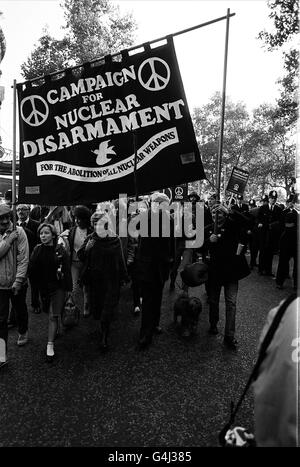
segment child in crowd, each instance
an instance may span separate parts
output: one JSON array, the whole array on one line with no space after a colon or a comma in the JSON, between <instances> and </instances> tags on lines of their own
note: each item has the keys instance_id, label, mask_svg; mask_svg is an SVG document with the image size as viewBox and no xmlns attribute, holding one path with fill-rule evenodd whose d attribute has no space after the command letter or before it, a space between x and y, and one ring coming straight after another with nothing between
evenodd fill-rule
<instances>
[{"instance_id":1,"label":"child in crowd","mask_svg":"<svg viewBox=\"0 0 300 467\"><path fill-rule=\"evenodd\" d=\"M39 227L37 232L41 243L36 246L31 255L29 265L29 276L31 280L39 289L42 296L48 298L49 310L48 342L46 352L47 360L52 361L54 357L54 342L57 332L59 319L62 312L66 297L66 293L72 291L72 281L70 263L66 252L62 245L57 245L57 233L55 228L52 224L46 223L42 223Z\"/></svg>"}]
</instances>

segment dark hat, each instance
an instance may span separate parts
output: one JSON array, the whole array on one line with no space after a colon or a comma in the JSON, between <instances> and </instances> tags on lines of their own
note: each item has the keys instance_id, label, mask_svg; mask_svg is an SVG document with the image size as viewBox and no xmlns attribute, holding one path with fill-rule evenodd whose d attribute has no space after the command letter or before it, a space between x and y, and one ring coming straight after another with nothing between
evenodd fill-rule
<instances>
[{"instance_id":1,"label":"dark hat","mask_svg":"<svg viewBox=\"0 0 300 467\"><path fill-rule=\"evenodd\" d=\"M252 200L249 200L249 206L251 206L255 207L256 205L256 201L254 199L250 199Z\"/></svg>"},{"instance_id":2,"label":"dark hat","mask_svg":"<svg viewBox=\"0 0 300 467\"><path fill-rule=\"evenodd\" d=\"M261 201L264 202L268 202L268 194L267 196L266 194L262 196Z\"/></svg>"},{"instance_id":3,"label":"dark hat","mask_svg":"<svg viewBox=\"0 0 300 467\"><path fill-rule=\"evenodd\" d=\"M238 200L243 200L243 195L242 194L238 194L237 197Z\"/></svg>"},{"instance_id":4,"label":"dark hat","mask_svg":"<svg viewBox=\"0 0 300 467\"><path fill-rule=\"evenodd\" d=\"M194 287L200 285L208 280L208 267L206 264L202 263L196 263L198 262L191 264L187 265L181 273L181 277L183 282L189 287Z\"/></svg>"},{"instance_id":5,"label":"dark hat","mask_svg":"<svg viewBox=\"0 0 300 467\"><path fill-rule=\"evenodd\" d=\"M277 191L275 190L271 190L269 193L269 198L277 199Z\"/></svg>"}]
</instances>

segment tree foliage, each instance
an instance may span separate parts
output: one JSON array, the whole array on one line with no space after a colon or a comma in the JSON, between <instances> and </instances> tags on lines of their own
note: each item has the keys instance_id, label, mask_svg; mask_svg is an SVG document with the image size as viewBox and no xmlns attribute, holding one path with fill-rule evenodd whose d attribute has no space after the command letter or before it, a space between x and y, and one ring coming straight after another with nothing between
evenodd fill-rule
<instances>
[{"instance_id":1,"label":"tree foliage","mask_svg":"<svg viewBox=\"0 0 300 467\"><path fill-rule=\"evenodd\" d=\"M26 81L53 72L111 54L115 53L131 46L133 42L136 25L134 20L130 14L121 15L118 7L112 4L111 0L64 0L61 5L64 11L64 17L66 22L64 27L65 35L61 40L56 39L45 29L37 45L26 62L21 65L22 73Z\"/></svg>"},{"instance_id":2,"label":"tree foliage","mask_svg":"<svg viewBox=\"0 0 300 467\"><path fill-rule=\"evenodd\" d=\"M271 10L269 17L273 20L275 28L275 32L271 33L264 31L260 32L259 37L265 41L269 46L269 50L273 50L275 48L280 47L287 41L295 34L299 33L299 6L297 0L276 0L272 2L268 2L268 5Z\"/></svg>"},{"instance_id":3,"label":"tree foliage","mask_svg":"<svg viewBox=\"0 0 300 467\"><path fill-rule=\"evenodd\" d=\"M26 80L28 80L54 72L65 68L69 66L70 57L69 42L67 38L63 38L62 40L58 40L52 37L46 29L44 29L44 35L39 39L39 43L35 48L26 62L21 65L22 74Z\"/></svg>"},{"instance_id":4,"label":"tree foliage","mask_svg":"<svg viewBox=\"0 0 300 467\"><path fill-rule=\"evenodd\" d=\"M277 107L265 104L255 109L251 115L247 112L245 104L241 102L235 103L227 99L225 111L224 139L223 146L221 192L225 190L229 177L234 166L244 169L249 171L249 179L246 189L246 197L259 197L271 189L282 187L289 193L289 185L294 169L294 163L296 148L290 136L289 129L286 124L286 120L278 115ZM193 118L195 131L205 172L209 181L215 185L217 178L217 163L219 143L221 98L220 93L215 93L207 105L194 109Z\"/></svg>"},{"instance_id":5,"label":"tree foliage","mask_svg":"<svg viewBox=\"0 0 300 467\"><path fill-rule=\"evenodd\" d=\"M0 63L3 59L6 51L6 42L5 38L1 25L0 26ZM1 17L3 13L0 10L0 17ZM1 70L0 73L1 75Z\"/></svg>"},{"instance_id":6,"label":"tree foliage","mask_svg":"<svg viewBox=\"0 0 300 467\"><path fill-rule=\"evenodd\" d=\"M264 41L270 51L283 47L286 44L291 43L291 39L295 37L299 32L299 5L298 0L277 0L267 3L271 10L269 17L273 20L275 32L271 33L264 30L259 33L259 38ZM278 111L279 115L286 118L289 124L293 124L297 118L297 110L298 106L297 99L298 79L299 53L295 45L291 45L290 50L283 52L284 62L284 66L286 74L283 78L279 80L282 86L281 96L278 102Z\"/></svg>"},{"instance_id":7,"label":"tree foliage","mask_svg":"<svg viewBox=\"0 0 300 467\"><path fill-rule=\"evenodd\" d=\"M286 124L285 118L279 116L276 106L264 104L254 110L251 125L251 134L249 140L249 148L251 148L251 155L249 167L251 175L250 180L252 179L253 183L258 183L262 186L267 186L268 188L281 187L285 189L289 194L290 184L290 180L294 171L294 164L296 148Z\"/></svg>"},{"instance_id":8,"label":"tree foliage","mask_svg":"<svg viewBox=\"0 0 300 467\"><path fill-rule=\"evenodd\" d=\"M215 186L217 182L217 165L219 145L220 122L221 97L219 91L213 95L208 104L199 108L195 108L193 118L195 131L203 163L208 180ZM234 103L228 98L226 104L223 149L223 166L232 168L234 165L238 164L247 144L247 138L249 127L249 116L247 112L245 104L240 102Z\"/></svg>"}]
</instances>

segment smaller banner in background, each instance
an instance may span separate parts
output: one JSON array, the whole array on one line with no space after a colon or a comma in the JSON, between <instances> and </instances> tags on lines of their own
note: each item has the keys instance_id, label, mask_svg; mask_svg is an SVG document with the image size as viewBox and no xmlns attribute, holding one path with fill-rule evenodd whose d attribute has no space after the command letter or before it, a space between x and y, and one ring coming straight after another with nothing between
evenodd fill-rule
<instances>
[{"instance_id":1,"label":"smaller banner in background","mask_svg":"<svg viewBox=\"0 0 300 467\"><path fill-rule=\"evenodd\" d=\"M228 191L235 194L243 194L245 190L249 176L249 172L246 171L237 167L233 167L233 169L227 186L226 191Z\"/></svg>"},{"instance_id":2,"label":"smaller banner in background","mask_svg":"<svg viewBox=\"0 0 300 467\"><path fill-rule=\"evenodd\" d=\"M169 198L171 202L176 201L187 201L188 191L188 184L186 183L187 184L182 184L174 186L169 188L165 188L161 190L160 191L164 192Z\"/></svg>"},{"instance_id":3,"label":"smaller banner in background","mask_svg":"<svg viewBox=\"0 0 300 467\"><path fill-rule=\"evenodd\" d=\"M187 184L183 184L173 187L172 188L172 200L175 201L183 201L181 202L187 201L188 193L188 184L186 183Z\"/></svg>"}]
</instances>

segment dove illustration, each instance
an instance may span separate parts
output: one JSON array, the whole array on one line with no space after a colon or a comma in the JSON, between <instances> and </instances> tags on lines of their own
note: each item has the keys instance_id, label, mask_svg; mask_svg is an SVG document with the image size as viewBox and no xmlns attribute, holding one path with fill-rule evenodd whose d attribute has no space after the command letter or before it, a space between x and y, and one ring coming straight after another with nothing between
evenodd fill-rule
<instances>
[{"instance_id":1,"label":"dove illustration","mask_svg":"<svg viewBox=\"0 0 300 467\"><path fill-rule=\"evenodd\" d=\"M97 155L96 162L100 166L104 165L112 159L107 157L109 155L116 155L115 151L113 149L114 146L108 146L110 140L102 142L101 142L98 149L96 150L92 150L91 152Z\"/></svg>"}]
</instances>

